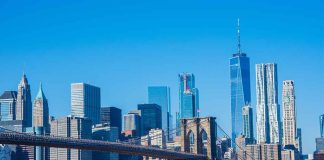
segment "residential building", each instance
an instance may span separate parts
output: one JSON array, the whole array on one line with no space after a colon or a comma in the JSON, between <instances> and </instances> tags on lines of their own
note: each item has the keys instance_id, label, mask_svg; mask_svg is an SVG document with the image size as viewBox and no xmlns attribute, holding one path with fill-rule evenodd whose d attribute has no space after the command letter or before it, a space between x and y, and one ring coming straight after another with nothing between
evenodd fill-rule
<instances>
[{"instance_id":1,"label":"residential building","mask_svg":"<svg viewBox=\"0 0 324 160\"><path fill-rule=\"evenodd\" d=\"M105 124L98 124L92 127L92 138L95 140L108 141L112 142L116 142L119 138L120 133L118 127L110 127L109 125ZM95 152L93 152L92 156L93 160L117 160L119 159L119 155L116 153Z\"/></svg>"},{"instance_id":2,"label":"residential building","mask_svg":"<svg viewBox=\"0 0 324 160\"><path fill-rule=\"evenodd\" d=\"M71 86L71 115L76 117L87 118L91 120L93 124L99 124L100 122L100 111L101 105L100 88L88 84L82 83L72 83Z\"/></svg>"},{"instance_id":3,"label":"residential building","mask_svg":"<svg viewBox=\"0 0 324 160\"><path fill-rule=\"evenodd\" d=\"M15 113L16 115L16 119L14 120L22 120L25 127L31 127L32 125L32 108L31 93L30 86L28 83L27 77L24 73L23 76L18 86L17 101L16 105L16 109Z\"/></svg>"},{"instance_id":4,"label":"residential building","mask_svg":"<svg viewBox=\"0 0 324 160\"><path fill-rule=\"evenodd\" d=\"M116 107L103 107L100 109L101 123L104 124L108 124L108 126L112 127L116 127L118 128L118 132L119 134L121 133L122 125L122 110Z\"/></svg>"},{"instance_id":5,"label":"residential building","mask_svg":"<svg viewBox=\"0 0 324 160\"><path fill-rule=\"evenodd\" d=\"M143 135L147 135L151 129L155 129L157 128L162 129L162 121L161 112L161 108L159 105L155 104L139 104L137 109L141 111L141 134Z\"/></svg>"},{"instance_id":6,"label":"residential building","mask_svg":"<svg viewBox=\"0 0 324 160\"><path fill-rule=\"evenodd\" d=\"M232 138L233 140L242 133L243 133L243 129L242 108L246 105L247 105L251 103L251 99L250 76L250 62L249 58L246 54L241 51L240 34L239 22L238 20L238 25L237 34L238 40L237 53L233 54L230 60L230 76L231 98L231 118Z\"/></svg>"},{"instance_id":7,"label":"residential building","mask_svg":"<svg viewBox=\"0 0 324 160\"><path fill-rule=\"evenodd\" d=\"M246 159L249 160L281 160L281 145L277 144L268 144L262 143L260 144L251 144L246 146Z\"/></svg>"},{"instance_id":8,"label":"residential building","mask_svg":"<svg viewBox=\"0 0 324 160\"><path fill-rule=\"evenodd\" d=\"M296 147L297 141L296 143L297 134L296 119L297 119L296 115L295 98L295 92L294 81L290 80L287 80L283 82L282 100L283 118L283 146L289 145L293 145Z\"/></svg>"},{"instance_id":9,"label":"residential building","mask_svg":"<svg viewBox=\"0 0 324 160\"><path fill-rule=\"evenodd\" d=\"M17 93L16 91L5 91L0 97L0 121L9 121L16 120L16 116L15 111L16 109Z\"/></svg>"},{"instance_id":10,"label":"residential building","mask_svg":"<svg viewBox=\"0 0 324 160\"><path fill-rule=\"evenodd\" d=\"M51 121L51 136L69 137L81 139L91 139L92 137L92 123L90 119L76 117L70 116L72 117L66 117ZM53 160L92 160L92 151L74 149L56 148L52 147L51 149L50 147L50 159Z\"/></svg>"},{"instance_id":11,"label":"residential building","mask_svg":"<svg viewBox=\"0 0 324 160\"><path fill-rule=\"evenodd\" d=\"M160 106L161 106L162 124L162 128L165 130L167 138L170 142L172 140L173 136L171 132L172 126L171 104L170 95L170 88L166 86L149 86L148 89L148 103L151 104L156 104Z\"/></svg>"},{"instance_id":12,"label":"residential building","mask_svg":"<svg viewBox=\"0 0 324 160\"><path fill-rule=\"evenodd\" d=\"M272 144L276 143L280 144L281 140L281 130L280 113L278 101L278 93L277 70L277 64L273 63L266 64L256 64L256 94L257 100L256 98L257 124L257 142L260 143L272 143Z\"/></svg>"}]
</instances>

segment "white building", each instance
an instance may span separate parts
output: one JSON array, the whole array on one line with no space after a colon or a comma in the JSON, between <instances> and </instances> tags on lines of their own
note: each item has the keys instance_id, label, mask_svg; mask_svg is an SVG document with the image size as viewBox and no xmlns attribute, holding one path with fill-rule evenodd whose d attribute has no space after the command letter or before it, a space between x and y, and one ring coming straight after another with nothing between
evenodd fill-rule
<instances>
[{"instance_id":1,"label":"white building","mask_svg":"<svg viewBox=\"0 0 324 160\"><path fill-rule=\"evenodd\" d=\"M280 143L280 121L279 123L280 117L280 113L278 101L278 94L277 71L277 65L274 63L267 64L256 64L256 92L257 102L256 106L257 116L257 143Z\"/></svg>"}]
</instances>

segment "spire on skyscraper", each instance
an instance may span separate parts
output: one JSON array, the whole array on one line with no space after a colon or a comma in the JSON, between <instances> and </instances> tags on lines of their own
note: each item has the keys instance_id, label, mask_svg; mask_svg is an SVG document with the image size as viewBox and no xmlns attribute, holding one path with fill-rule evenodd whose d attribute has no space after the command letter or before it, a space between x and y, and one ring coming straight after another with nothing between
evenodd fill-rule
<instances>
[{"instance_id":1,"label":"spire on skyscraper","mask_svg":"<svg viewBox=\"0 0 324 160\"><path fill-rule=\"evenodd\" d=\"M237 24L237 36L238 40L237 38L238 42L238 47L237 45L238 49L237 47L238 51L238 54L241 54L241 48L240 35L240 22L238 17Z\"/></svg>"}]
</instances>

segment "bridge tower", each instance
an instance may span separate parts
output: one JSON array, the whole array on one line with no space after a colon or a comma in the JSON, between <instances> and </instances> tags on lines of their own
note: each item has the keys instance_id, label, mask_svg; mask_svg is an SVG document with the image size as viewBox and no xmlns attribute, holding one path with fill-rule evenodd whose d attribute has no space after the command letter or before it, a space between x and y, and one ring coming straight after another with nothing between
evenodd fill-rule
<instances>
[{"instance_id":1,"label":"bridge tower","mask_svg":"<svg viewBox=\"0 0 324 160\"><path fill-rule=\"evenodd\" d=\"M207 117L203 118L191 118L181 119L181 150L185 152L188 152L196 154L202 154L207 155L208 159L212 160L216 159L216 145L217 129L216 118L214 117Z\"/></svg>"}]
</instances>

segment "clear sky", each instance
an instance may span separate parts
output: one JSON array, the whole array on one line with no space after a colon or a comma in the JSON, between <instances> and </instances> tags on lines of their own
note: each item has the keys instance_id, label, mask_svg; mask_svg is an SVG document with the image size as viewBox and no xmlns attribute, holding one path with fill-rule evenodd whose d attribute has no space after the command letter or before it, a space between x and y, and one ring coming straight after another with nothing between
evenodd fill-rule
<instances>
[{"instance_id":1,"label":"clear sky","mask_svg":"<svg viewBox=\"0 0 324 160\"><path fill-rule=\"evenodd\" d=\"M80 0L76 1L62 0L51 1L37 0L32 1L24 0L18 1L0 0L0 92L7 90L17 90L17 86L24 71L27 75L32 91L32 96L35 97L40 82L42 82L45 94L49 100L50 114L58 117L70 114L70 82L85 82L101 87L102 99L102 106L108 106L113 105L122 108L124 113L131 109L135 109L137 104L147 102L147 85L167 85L171 87L173 113L178 110L178 73L185 72L195 73L196 79L196 85L200 90L200 100L201 114L216 116L218 122L230 134L230 102L229 59L232 53L236 52L236 21L239 16L241 23L241 31L242 49L251 59L252 105L255 110L255 63L278 62L279 90L280 104L281 98L282 81L288 79L295 80L297 98L298 126L303 129L304 150L308 153L315 151L315 138L319 136L319 115L324 113L324 73L323 69L324 53L324 2L320 0L316 1L262 1L252 0L247 2L231 1L224 3L210 0L196 1L191 0L167 1L116 1L110 0L88 1Z\"/></svg>"}]
</instances>

